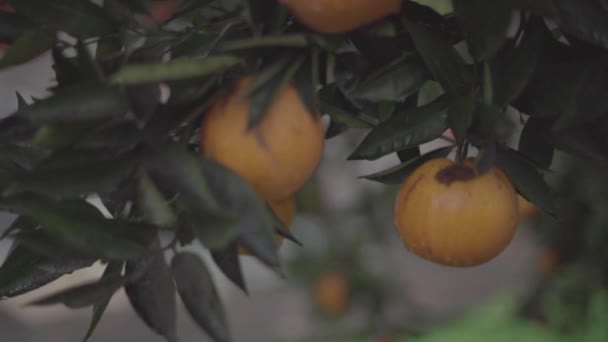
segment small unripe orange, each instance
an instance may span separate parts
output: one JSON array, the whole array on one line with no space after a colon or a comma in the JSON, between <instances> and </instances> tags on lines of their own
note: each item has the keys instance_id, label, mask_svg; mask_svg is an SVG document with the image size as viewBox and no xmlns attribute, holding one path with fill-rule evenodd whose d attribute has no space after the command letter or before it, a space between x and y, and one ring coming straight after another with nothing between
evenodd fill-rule
<instances>
[{"instance_id":1,"label":"small unripe orange","mask_svg":"<svg viewBox=\"0 0 608 342\"><path fill-rule=\"evenodd\" d=\"M349 288L348 283L344 275L338 272L332 272L323 275L322 277L318 279L314 287L314 301L318 310L324 314L334 316L342 314L346 311L349 305Z\"/></svg>"}]
</instances>

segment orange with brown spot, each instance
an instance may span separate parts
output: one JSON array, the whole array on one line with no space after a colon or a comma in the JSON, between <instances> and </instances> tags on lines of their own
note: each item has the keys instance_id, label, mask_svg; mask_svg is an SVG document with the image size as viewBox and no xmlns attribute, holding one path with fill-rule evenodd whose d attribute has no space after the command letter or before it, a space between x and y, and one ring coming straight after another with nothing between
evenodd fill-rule
<instances>
[{"instance_id":1,"label":"orange with brown spot","mask_svg":"<svg viewBox=\"0 0 608 342\"><path fill-rule=\"evenodd\" d=\"M349 303L349 286L345 276L341 273L337 272L331 272L325 274L317 280L313 290L314 301L316 306L319 311L326 315L335 316L343 314L348 309Z\"/></svg>"},{"instance_id":2,"label":"orange with brown spot","mask_svg":"<svg viewBox=\"0 0 608 342\"><path fill-rule=\"evenodd\" d=\"M444 158L438 158L427 162L414 171L406 180L398 193L395 205L394 222L406 247L419 256L443 265L466 267L482 264L496 257L512 240L519 220L517 195L510 181L502 171L495 167L481 175L477 174L472 159L468 159L459 164Z\"/></svg>"}]
</instances>

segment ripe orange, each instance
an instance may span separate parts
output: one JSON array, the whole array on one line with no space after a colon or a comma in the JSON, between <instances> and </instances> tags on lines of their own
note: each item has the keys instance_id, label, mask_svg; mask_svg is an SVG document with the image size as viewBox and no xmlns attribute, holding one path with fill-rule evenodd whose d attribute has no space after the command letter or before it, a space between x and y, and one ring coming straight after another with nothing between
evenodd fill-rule
<instances>
[{"instance_id":1,"label":"ripe orange","mask_svg":"<svg viewBox=\"0 0 608 342\"><path fill-rule=\"evenodd\" d=\"M149 19L152 23L150 24L158 24L163 22L171 18L179 8L182 0L165 0L161 1L152 1L150 5L149 12Z\"/></svg>"},{"instance_id":2,"label":"ripe orange","mask_svg":"<svg viewBox=\"0 0 608 342\"><path fill-rule=\"evenodd\" d=\"M273 201L268 203L271 208L277 216L282 223L289 229L293 224L295 218L296 212L296 199L294 195L286 200L278 201ZM239 254L244 255L250 255L250 253L243 247L239 245ZM280 235L276 235L279 247L282 245L284 238Z\"/></svg>"},{"instance_id":3,"label":"ripe orange","mask_svg":"<svg viewBox=\"0 0 608 342\"><path fill-rule=\"evenodd\" d=\"M318 310L322 313L327 315L336 316L345 312L349 305L349 285L344 275L338 272L331 272L325 274L316 281L313 291L314 302Z\"/></svg>"},{"instance_id":4,"label":"ripe orange","mask_svg":"<svg viewBox=\"0 0 608 342\"><path fill-rule=\"evenodd\" d=\"M287 85L278 92L263 119L253 128L248 128L250 101L241 94L252 83L253 77L247 77L237 82L233 90L221 96L206 114L202 121L200 133L201 150L204 155L214 159L238 174L250 183L262 197L269 201L282 200L294 195L312 176L320 162L324 145L324 127L319 114L309 112L293 85Z\"/></svg>"},{"instance_id":5,"label":"ripe orange","mask_svg":"<svg viewBox=\"0 0 608 342\"><path fill-rule=\"evenodd\" d=\"M456 163L444 158L439 158L428 161L413 172L406 180L398 193L395 205L394 221L407 248L417 255L440 264L452 266L475 266L486 262L497 256L512 240L518 223L518 204L515 190L506 175L496 167L481 175L476 174L472 160L468 159L461 163Z\"/></svg>"},{"instance_id":6,"label":"ripe orange","mask_svg":"<svg viewBox=\"0 0 608 342\"><path fill-rule=\"evenodd\" d=\"M518 197L518 202L519 212L520 218L522 222L528 221L532 221L538 217L540 213L540 209L519 194Z\"/></svg>"},{"instance_id":7,"label":"ripe orange","mask_svg":"<svg viewBox=\"0 0 608 342\"><path fill-rule=\"evenodd\" d=\"M329 34L342 33L347 32L374 22L394 13L398 13L401 9L403 0L279 0L285 4L296 20L316 31Z\"/></svg>"}]
</instances>

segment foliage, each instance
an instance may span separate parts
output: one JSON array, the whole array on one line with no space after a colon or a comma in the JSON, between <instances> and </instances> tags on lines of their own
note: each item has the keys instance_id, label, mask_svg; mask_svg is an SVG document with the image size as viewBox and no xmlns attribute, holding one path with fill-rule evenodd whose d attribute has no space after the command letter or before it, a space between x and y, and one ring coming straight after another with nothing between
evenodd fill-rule
<instances>
[{"instance_id":1,"label":"foliage","mask_svg":"<svg viewBox=\"0 0 608 342\"><path fill-rule=\"evenodd\" d=\"M291 80L310 109L330 115L329 139L349 129L368 129L368 135L348 158L373 160L397 152L403 164L366 178L392 184L401 182L423 160L449 151L443 150L420 156L419 145L435 139L450 127L456 135L457 158L465 157L470 146L479 148L478 165L498 165L507 172L519 192L549 214L557 216L556 193L545 184L544 175L550 172L554 151L562 151L590 161L608 160L608 100L603 92L608 86L608 8L603 0L575 1L561 0L503 1L454 1L454 11L443 15L428 6L405 0L402 12L348 33L328 36L315 33L293 20L279 2L268 0L184 0L175 14L156 26L142 20L152 0L105 0L102 5L82 0L8 0L16 12L0 12L0 41L12 44L0 61L1 69L23 64L50 48L56 80L51 97L26 101L19 95L20 109L0 121L0 207L19 216L4 234L15 240L15 247L0 269L0 297L11 297L44 286L55 279L100 260L108 263L108 271L99 282L71 289L40 302L93 307L94 313L89 337L114 291L124 285L137 312L153 330L176 342L174 305L176 290L200 326L217 340L229 340L228 327L204 265L191 255L175 254L168 264L162 252L199 241L212 252L213 260L227 276L245 290L235 243L243 243L261 262L280 273L271 213L253 189L237 175L213 161L202 158L198 150L198 128L202 115L216 94L241 76L254 73L257 81L248 93L252 101L250 124L260 121L279 86ZM519 146L508 146L509 111L520 111L524 129ZM421 103L421 91L433 81L441 85L440 97ZM112 215L106 218L86 200L96 193ZM167 101L161 100L161 85L172 93Z\"/></svg>"}]
</instances>

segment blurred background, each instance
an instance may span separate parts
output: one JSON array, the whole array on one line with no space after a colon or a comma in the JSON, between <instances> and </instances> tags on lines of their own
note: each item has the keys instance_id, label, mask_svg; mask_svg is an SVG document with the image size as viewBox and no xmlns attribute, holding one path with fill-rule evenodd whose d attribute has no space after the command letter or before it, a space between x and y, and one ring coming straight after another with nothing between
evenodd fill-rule
<instances>
[{"instance_id":1,"label":"blurred background","mask_svg":"<svg viewBox=\"0 0 608 342\"><path fill-rule=\"evenodd\" d=\"M291 231L303 243L302 247L286 241L280 250L286 277L279 277L248 256L241 257L250 294L246 296L209 263L228 314L234 341L364 341L381 342L404 341L512 341L517 338L527 341L607 341L608 297L604 294L608 213L608 183L606 165L595 165L556 153L549 178L565 200L559 205L565 217L558 222L533 210L523 218L515 238L508 248L495 259L481 266L461 269L441 266L421 259L405 249L392 222L394 196L399 188L362 180L360 176L383 170L400 163L395 155L372 162L345 161L346 157L363 137L365 131L353 131L327 141L324 158L315 178L298 194L298 215ZM77 273L66 276L41 289L20 297L0 301L0 341L37 341L60 342L81 340L89 324L91 309L69 310L61 306L33 307L27 304L49 293L99 276L104 268L96 265ZM17 108L16 90L28 98L45 96L45 90L53 81L50 56L46 53L28 64L0 72L0 116L6 116ZM162 341L135 316L122 290L112 300L91 341ZM181 307L179 328L181 341L208 341ZM517 146L520 113L510 113L514 129L510 143ZM439 140L423 145L422 153L436 148L445 142ZM10 241L0 241L0 261L7 254ZM12 221L10 215L1 215L0 231ZM194 245L193 250L208 258L204 250Z\"/></svg>"}]
</instances>

